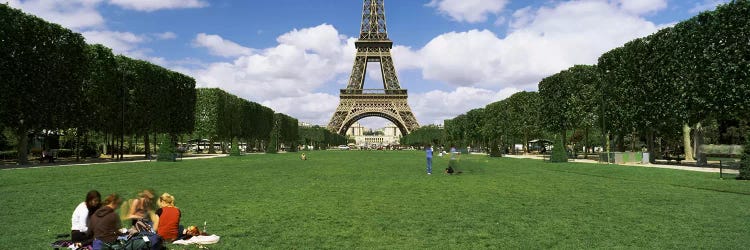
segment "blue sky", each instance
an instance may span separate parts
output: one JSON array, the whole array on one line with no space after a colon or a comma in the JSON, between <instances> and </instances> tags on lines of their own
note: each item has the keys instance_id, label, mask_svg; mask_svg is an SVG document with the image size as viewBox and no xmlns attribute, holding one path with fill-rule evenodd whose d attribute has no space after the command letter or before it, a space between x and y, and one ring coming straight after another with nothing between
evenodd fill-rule
<instances>
[{"instance_id":1,"label":"blue sky","mask_svg":"<svg viewBox=\"0 0 750 250\"><path fill-rule=\"evenodd\" d=\"M362 5L361 0L330 0L320 1L298 0L255 1L225 0L10 0L10 5L82 33L89 43L101 43L112 48L116 53L147 60L194 77L199 87L218 87L244 98L261 103L310 123L325 125L338 103L338 90L346 85L354 56L354 37L358 37ZM521 90L535 90L540 79L576 64L594 64L599 55L632 39L650 34L727 1L719 0L527 0L385 0L389 35L395 44L393 55L402 87L409 89L411 106L421 124L440 123L445 119L501 99ZM377 127L384 125L385 119L369 118L362 121L366 126ZM365 88L378 88L380 83L377 74L370 74Z\"/></svg>"}]
</instances>

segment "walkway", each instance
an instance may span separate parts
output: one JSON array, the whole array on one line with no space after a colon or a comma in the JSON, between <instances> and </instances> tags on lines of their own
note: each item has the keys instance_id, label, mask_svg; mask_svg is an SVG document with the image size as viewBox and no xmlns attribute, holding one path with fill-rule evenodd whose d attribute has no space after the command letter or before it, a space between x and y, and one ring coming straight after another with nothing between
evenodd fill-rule
<instances>
[{"instance_id":1,"label":"walkway","mask_svg":"<svg viewBox=\"0 0 750 250\"><path fill-rule=\"evenodd\" d=\"M720 168L708 167L701 167L682 165L676 165L654 164L649 164L629 163L627 164L621 164L619 165L626 166L645 167L660 168L682 170L701 172L716 173L720 172ZM529 159L544 160L543 156L539 155L504 155L504 157L514 158L521 159ZM584 163L599 163L598 161L587 159L573 159L569 162ZM735 169L724 169L723 172L729 174L737 174L740 172Z\"/></svg>"},{"instance_id":2,"label":"walkway","mask_svg":"<svg viewBox=\"0 0 750 250\"><path fill-rule=\"evenodd\" d=\"M136 157L125 157L125 160L121 161L111 161L93 162L85 163L57 164L53 163L49 164L39 164L23 166L13 166L8 168L4 168L1 170L11 170L30 169L51 168L55 167L78 166L84 166L99 165L108 164L129 163L148 162L157 160L150 160L146 159L138 160L131 160ZM223 157L228 155L222 154L213 154L211 155L192 156L180 158L180 160L189 160L206 159ZM138 155L138 157L143 157L142 155Z\"/></svg>"}]
</instances>

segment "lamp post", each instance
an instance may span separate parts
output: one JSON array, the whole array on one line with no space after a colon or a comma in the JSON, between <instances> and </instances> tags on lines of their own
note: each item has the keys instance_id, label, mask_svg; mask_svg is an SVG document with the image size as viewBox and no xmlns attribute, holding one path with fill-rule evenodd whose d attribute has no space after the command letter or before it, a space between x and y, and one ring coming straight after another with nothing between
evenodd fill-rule
<instances>
[{"instance_id":1,"label":"lamp post","mask_svg":"<svg viewBox=\"0 0 750 250\"><path fill-rule=\"evenodd\" d=\"M123 146L124 142L125 124L125 99L126 89L125 76L126 72L123 72L121 84L121 129L120 152L119 159L123 161Z\"/></svg>"}]
</instances>

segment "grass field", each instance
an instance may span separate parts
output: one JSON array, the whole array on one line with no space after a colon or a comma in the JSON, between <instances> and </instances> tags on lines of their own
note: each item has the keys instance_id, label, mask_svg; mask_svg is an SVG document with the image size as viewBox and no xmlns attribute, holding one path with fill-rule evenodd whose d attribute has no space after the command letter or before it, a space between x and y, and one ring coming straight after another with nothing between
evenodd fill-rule
<instances>
[{"instance_id":1,"label":"grass field","mask_svg":"<svg viewBox=\"0 0 750 250\"><path fill-rule=\"evenodd\" d=\"M555 164L538 161L474 156L462 158L460 164L463 175L447 176L440 173L447 165L447 158L436 158L434 175L425 175L423 152L329 151L325 152L308 152L309 161L299 161L298 154L254 155L172 163L135 163L0 171L0 240L2 249L47 249L55 234L69 232L71 212L89 189L97 189L104 195L115 192L131 197L141 188L153 188L159 193L168 192L176 196L176 204L183 211L182 224L208 224L208 231L222 236L221 242L210 247L216 249L277 248L334 248L339 249L362 248L398 249L439 248L459 249L476 248L693 248L744 249L750 246L750 182L719 179L713 174L662 169L585 164Z\"/></svg>"}]
</instances>

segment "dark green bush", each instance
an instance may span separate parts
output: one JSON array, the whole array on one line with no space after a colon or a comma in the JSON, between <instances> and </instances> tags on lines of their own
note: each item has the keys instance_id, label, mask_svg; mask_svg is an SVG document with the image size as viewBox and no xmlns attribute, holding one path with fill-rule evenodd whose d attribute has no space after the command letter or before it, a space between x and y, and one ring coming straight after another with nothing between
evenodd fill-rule
<instances>
[{"instance_id":1,"label":"dark green bush","mask_svg":"<svg viewBox=\"0 0 750 250\"><path fill-rule=\"evenodd\" d=\"M57 152L57 157L60 158L69 158L74 156L74 151L71 149L58 149Z\"/></svg>"},{"instance_id":2,"label":"dark green bush","mask_svg":"<svg viewBox=\"0 0 750 250\"><path fill-rule=\"evenodd\" d=\"M746 180L750 180L750 138L747 138L744 146L742 158L740 166L738 179Z\"/></svg>"},{"instance_id":3,"label":"dark green bush","mask_svg":"<svg viewBox=\"0 0 750 250\"><path fill-rule=\"evenodd\" d=\"M162 136L161 137L161 142L158 149L158 154L157 161L175 161L176 159L175 149L174 144L168 135L164 135Z\"/></svg>"},{"instance_id":4,"label":"dark green bush","mask_svg":"<svg viewBox=\"0 0 750 250\"><path fill-rule=\"evenodd\" d=\"M230 156L238 156L242 155L240 153L239 144L237 138L233 138L231 143Z\"/></svg>"},{"instance_id":5,"label":"dark green bush","mask_svg":"<svg viewBox=\"0 0 750 250\"><path fill-rule=\"evenodd\" d=\"M502 151L499 147L496 141L493 141L491 144L490 151L489 153L490 157L502 157Z\"/></svg>"},{"instance_id":6,"label":"dark green bush","mask_svg":"<svg viewBox=\"0 0 750 250\"><path fill-rule=\"evenodd\" d=\"M556 139L553 147L551 156L550 157L550 162L567 162L568 160L567 152L562 142L562 139Z\"/></svg>"},{"instance_id":7,"label":"dark green bush","mask_svg":"<svg viewBox=\"0 0 750 250\"><path fill-rule=\"evenodd\" d=\"M0 159L16 159L18 155L18 152L15 150L11 150L9 151L0 151Z\"/></svg>"}]
</instances>

